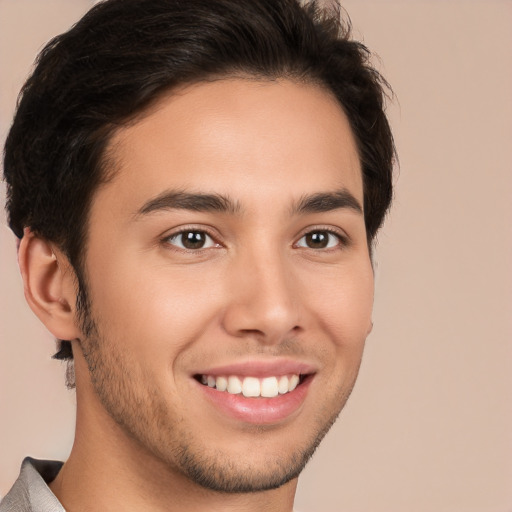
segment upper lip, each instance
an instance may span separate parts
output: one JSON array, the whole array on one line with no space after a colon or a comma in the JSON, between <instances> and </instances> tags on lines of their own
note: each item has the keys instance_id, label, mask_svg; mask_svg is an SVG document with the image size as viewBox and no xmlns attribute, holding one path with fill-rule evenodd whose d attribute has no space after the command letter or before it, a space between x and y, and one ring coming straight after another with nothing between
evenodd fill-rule
<instances>
[{"instance_id":1,"label":"upper lip","mask_svg":"<svg viewBox=\"0 0 512 512\"><path fill-rule=\"evenodd\" d=\"M230 375L258 377L280 376L292 374L302 375L316 373L316 367L310 363L288 359L273 359L271 360L253 360L231 364L202 369L194 373L194 375L200 375L223 376Z\"/></svg>"}]
</instances>

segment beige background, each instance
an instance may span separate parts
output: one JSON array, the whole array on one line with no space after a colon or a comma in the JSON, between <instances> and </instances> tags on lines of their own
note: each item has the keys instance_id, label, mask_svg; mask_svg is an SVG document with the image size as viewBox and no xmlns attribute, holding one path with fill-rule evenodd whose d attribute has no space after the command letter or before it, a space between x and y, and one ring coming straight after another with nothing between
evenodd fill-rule
<instances>
[{"instance_id":1,"label":"beige background","mask_svg":"<svg viewBox=\"0 0 512 512\"><path fill-rule=\"evenodd\" d=\"M373 332L369 340L358 384L344 413L302 476L296 504L301 511L388 512L512 512L512 369L512 2L505 0L441 1L347 0L344 4L352 18L356 33L381 57L378 65L393 86L398 100L389 110L402 163L394 210L381 234L377 254L377 289ZM63 366L50 359L54 343L25 305L16 265L15 244L2 215L0 225L0 494L5 494L16 477L23 456L64 459L72 443L74 395L63 387ZM88 0L0 0L0 137L4 139L18 91L36 53L51 36L69 27L93 2Z\"/></svg>"}]
</instances>

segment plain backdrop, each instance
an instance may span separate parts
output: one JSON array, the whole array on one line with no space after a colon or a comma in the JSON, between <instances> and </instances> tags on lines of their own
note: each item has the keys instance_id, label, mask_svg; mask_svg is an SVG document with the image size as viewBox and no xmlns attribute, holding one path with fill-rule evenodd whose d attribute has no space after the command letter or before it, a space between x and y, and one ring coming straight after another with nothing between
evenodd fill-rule
<instances>
[{"instance_id":1,"label":"plain backdrop","mask_svg":"<svg viewBox=\"0 0 512 512\"><path fill-rule=\"evenodd\" d=\"M388 106L400 157L394 209L381 233L376 254L376 290L374 330L369 339L358 382L347 407L300 479L296 507L303 512L512 512L512 2L505 0L430 1L420 0L347 0L344 4L352 19L355 34L378 54L374 62L392 84L397 98ZM25 304L16 261L15 241L2 215L0 224L0 495L5 494L15 479L24 455L65 460L72 442L74 419L74 394L64 387L64 366L50 359L55 344ZM49 38L65 30L94 3L90 0L0 0L0 136L3 142L13 113L16 95L38 51ZM2 185L0 201L4 203L6 190Z\"/></svg>"}]
</instances>

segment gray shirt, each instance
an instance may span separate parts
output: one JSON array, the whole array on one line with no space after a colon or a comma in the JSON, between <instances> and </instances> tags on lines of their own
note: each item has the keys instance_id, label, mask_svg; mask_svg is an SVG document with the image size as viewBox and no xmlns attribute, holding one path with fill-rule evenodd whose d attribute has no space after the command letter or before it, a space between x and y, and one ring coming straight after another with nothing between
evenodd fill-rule
<instances>
[{"instance_id":1,"label":"gray shirt","mask_svg":"<svg viewBox=\"0 0 512 512\"><path fill-rule=\"evenodd\" d=\"M37 460L27 457L22 464L20 474L18 478L9 492L0 503L0 512L65 512L65 510L47 484L54 480L63 464L62 462Z\"/></svg>"}]
</instances>

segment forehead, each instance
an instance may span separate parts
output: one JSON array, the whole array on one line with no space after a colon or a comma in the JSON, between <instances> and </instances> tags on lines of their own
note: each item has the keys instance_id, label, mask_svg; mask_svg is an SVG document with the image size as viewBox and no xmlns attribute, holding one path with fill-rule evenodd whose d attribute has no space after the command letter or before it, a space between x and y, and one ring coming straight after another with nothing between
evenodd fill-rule
<instances>
[{"instance_id":1,"label":"forehead","mask_svg":"<svg viewBox=\"0 0 512 512\"><path fill-rule=\"evenodd\" d=\"M114 177L99 193L98 201L104 193L117 202L139 204L167 189L189 190L227 194L247 203L275 194L276 189L280 190L283 204L305 193L346 188L362 202L362 178L356 145L347 119L340 105L331 93L319 86L288 81L264 81L244 79L228 79L196 84L173 91L158 101L145 115L129 126L118 129L109 146L116 170Z\"/></svg>"}]
</instances>

